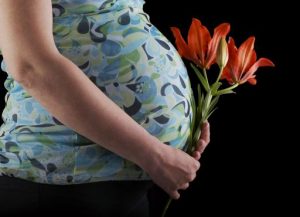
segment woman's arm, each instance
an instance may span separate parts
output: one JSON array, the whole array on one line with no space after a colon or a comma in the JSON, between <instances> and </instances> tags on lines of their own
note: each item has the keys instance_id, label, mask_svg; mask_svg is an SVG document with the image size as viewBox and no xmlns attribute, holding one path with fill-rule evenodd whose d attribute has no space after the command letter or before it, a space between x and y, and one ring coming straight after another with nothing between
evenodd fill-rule
<instances>
[{"instance_id":1,"label":"woman's arm","mask_svg":"<svg viewBox=\"0 0 300 217\"><path fill-rule=\"evenodd\" d=\"M15 80L21 84L28 93L36 99L52 114L60 121L67 126L98 144L123 157L136 163L148 172L155 182L159 185L174 198L179 198L178 189L187 187L187 183L193 180L200 165L198 161L181 151L166 145L150 134L129 116L103 93L76 65L59 53L55 45L52 30L52 9L50 0L32 0L28 1L20 0L1 0L0 13L0 28L2 32L0 40L0 46L9 71Z\"/></svg>"},{"instance_id":2,"label":"woman's arm","mask_svg":"<svg viewBox=\"0 0 300 217\"><path fill-rule=\"evenodd\" d=\"M159 150L163 144L159 143L155 137L151 135L142 127L131 118L92 83L88 77L74 64L68 59L61 55L56 48L52 34L52 25L51 0L32 0L28 1L18 0L6 0L1 2L0 13L0 27L3 32L1 38L1 48L9 71L17 82L19 82L29 94L35 98L52 114L59 120L67 126L108 149L136 163L141 164L141 160L145 159L144 152L151 153L155 151L156 145Z\"/></svg>"}]
</instances>

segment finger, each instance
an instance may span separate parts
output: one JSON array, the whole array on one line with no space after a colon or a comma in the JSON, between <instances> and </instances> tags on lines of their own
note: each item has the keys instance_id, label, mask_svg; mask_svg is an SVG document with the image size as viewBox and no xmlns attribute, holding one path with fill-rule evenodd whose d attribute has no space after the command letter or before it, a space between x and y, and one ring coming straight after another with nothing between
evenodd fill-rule
<instances>
[{"instance_id":1,"label":"finger","mask_svg":"<svg viewBox=\"0 0 300 217\"><path fill-rule=\"evenodd\" d=\"M205 149L207 145L205 141L202 139L200 139L198 143L198 145L195 151L198 151L200 154L203 153L203 152Z\"/></svg>"},{"instance_id":2,"label":"finger","mask_svg":"<svg viewBox=\"0 0 300 217\"><path fill-rule=\"evenodd\" d=\"M193 156L197 161L200 160L201 156L201 152L197 150L193 152Z\"/></svg>"},{"instance_id":3,"label":"finger","mask_svg":"<svg viewBox=\"0 0 300 217\"><path fill-rule=\"evenodd\" d=\"M188 188L189 187L189 183L188 182L184 184L178 189L183 189L184 190Z\"/></svg>"},{"instance_id":4,"label":"finger","mask_svg":"<svg viewBox=\"0 0 300 217\"><path fill-rule=\"evenodd\" d=\"M196 177L196 173L192 173L194 174L190 174L189 177L188 175L186 181L188 182L192 182Z\"/></svg>"},{"instance_id":5,"label":"finger","mask_svg":"<svg viewBox=\"0 0 300 217\"><path fill-rule=\"evenodd\" d=\"M180 195L178 191L172 191L170 194L170 196L171 198L176 200L180 198Z\"/></svg>"},{"instance_id":6,"label":"finger","mask_svg":"<svg viewBox=\"0 0 300 217\"><path fill-rule=\"evenodd\" d=\"M201 134L200 139L203 139L206 143L207 145L210 141L210 127L209 122L205 121L207 122L204 122L202 129L202 133Z\"/></svg>"},{"instance_id":7,"label":"finger","mask_svg":"<svg viewBox=\"0 0 300 217\"><path fill-rule=\"evenodd\" d=\"M200 167L201 166L199 161L197 160L195 160L196 169L197 171Z\"/></svg>"},{"instance_id":8,"label":"finger","mask_svg":"<svg viewBox=\"0 0 300 217\"><path fill-rule=\"evenodd\" d=\"M210 141L210 129L209 124L208 122L204 122L204 123L201 136L198 142L196 150L200 152L201 153L202 153Z\"/></svg>"}]
</instances>

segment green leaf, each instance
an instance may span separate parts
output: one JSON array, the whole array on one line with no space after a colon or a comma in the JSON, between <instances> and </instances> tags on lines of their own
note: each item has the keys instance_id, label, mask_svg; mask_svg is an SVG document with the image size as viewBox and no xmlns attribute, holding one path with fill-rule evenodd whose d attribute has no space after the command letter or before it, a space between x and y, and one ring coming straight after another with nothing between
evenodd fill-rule
<instances>
[{"instance_id":1,"label":"green leaf","mask_svg":"<svg viewBox=\"0 0 300 217\"><path fill-rule=\"evenodd\" d=\"M236 92L232 91L233 89L239 86L239 84L237 83L227 88L223 89L219 91L216 91L218 92L214 95L218 95L229 94L234 93Z\"/></svg>"},{"instance_id":2,"label":"green leaf","mask_svg":"<svg viewBox=\"0 0 300 217\"><path fill-rule=\"evenodd\" d=\"M195 72L201 83L206 91L208 92L210 88L208 84L208 82L196 66L194 66L191 62L191 66Z\"/></svg>"},{"instance_id":3,"label":"green leaf","mask_svg":"<svg viewBox=\"0 0 300 217\"><path fill-rule=\"evenodd\" d=\"M215 107L218 101L220 96L216 96L215 98L214 96L210 104L209 112L211 112Z\"/></svg>"},{"instance_id":4,"label":"green leaf","mask_svg":"<svg viewBox=\"0 0 300 217\"><path fill-rule=\"evenodd\" d=\"M210 111L206 117L206 121L208 119L217 108L215 108L211 111Z\"/></svg>"},{"instance_id":5,"label":"green leaf","mask_svg":"<svg viewBox=\"0 0 300 217\"><path fill-rule=\"evenodd\" d=\"M206 95L204 100L202 112L202 117L206 117L207 112L208 113L212 97L210 90Z\"/></svg>"},{"instance_id":6,"label":"green leaf","mask_svg":"<svg viewBox=\"0 0 300 217\"><path fill-rule=\"evenodd\" d=\"M192 140L186 151L187 153L191 155L195 148L195 144L196 145L198 140L199 140L201 134L201 130L200 123L197 127L196 131L193 135Z\"/></svg>"},{"instance_id":7,"label":"green leaf","mask_svg":"<svg viewBox=\"0 0 300 217\"><path fill-rule=\"evenodd\" d=\"M222 84L221 82L217 82L213 84L211 88L212 95L215 95Z\"/></svg>"},{"instance_id":8,"label":"green leaf","mask_svg":"<svg viewBox=\"0 0 300 217\"><path fill-rule=\"evenodd\" d=\"M190 127L190 133L187 139L187 145L184 147L184 151L187 152L188 152L188 151L192 145L192 141L194 129L195 121L197 113L196 115L196 108L197 110L195 100L193 92L191 92L191 100L192 114L193 114Z\"/></svg>"},{"instance_id":9,"label":"green leaf","mask_svg":"<svg viewBox=\"0 0 300 217\"><path fill-rule=\"evenodd\" d=\"M202 107L203 97L201 90L201 88L199 84L198 84L197 88L198 98L198 107L202 108L200 107Z\"/></svg>"},{"instance_id":10,"label":"green leaf","mask_svg":"<svg viewBox=\"0 0 300 217\"><path fill-rule=\"evenodd\" d=\"M226 89L224 89L219 91L214 95L217 96L218 96L226 94L230 94L235 93L234 91Z\"/></svg>"},{"instance_id":11,"label":"green leaf","mask_svg":"<svg viewBox=\"0 0 300 217\"><path fill-rule=\"evenodd\" d=\"M197 113L196 115L196 110L197 108L195 102L194 95L192 95L191 103L193 114L191 126L191 133L193 133L195 123L196 117Z\"/></svg>"},{"instance_id":12,"label":"green leaf","mask_svg":"<svg viewBox=\"0 0 300 217\"><path fill-rule=\"evenodd\" d=\"M200 123L199 122L202 120L203 114L202 116L203 105L204 97L202 93L201 94L201 89L199 84L198 87L198 100L197 113L196 122Z\"/></svg>"},{"instance_id":13,"label":"green leaf","mask_svg":"<svg viewBox=\"0 0 300 217\"><path fill-rule=\"evenodd\" d=\"M201 133L201 126L199 122L199 125L198 125L195 133L193 137L193 144L197 144L198 139L199 140Z\"/></svg>"}]
</instances>

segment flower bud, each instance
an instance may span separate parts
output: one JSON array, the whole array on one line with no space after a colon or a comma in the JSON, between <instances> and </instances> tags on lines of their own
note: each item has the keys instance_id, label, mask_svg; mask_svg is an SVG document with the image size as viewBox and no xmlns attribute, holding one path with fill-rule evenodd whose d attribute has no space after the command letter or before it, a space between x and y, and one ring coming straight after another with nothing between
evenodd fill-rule
<instances>
[{"instance_id":1,"label":"flower bud","mask_svg":"<svg viewBox=\"0 0 300 217\"><path fill-rule=\"evenodd\" d=\"M219 45L218 45L216 61L220 68L224 68L226 66L228 59L228 48L227 43L225 39L225 37L222 37L220 41L219 40Z\"/></svg>"}]
</instances>

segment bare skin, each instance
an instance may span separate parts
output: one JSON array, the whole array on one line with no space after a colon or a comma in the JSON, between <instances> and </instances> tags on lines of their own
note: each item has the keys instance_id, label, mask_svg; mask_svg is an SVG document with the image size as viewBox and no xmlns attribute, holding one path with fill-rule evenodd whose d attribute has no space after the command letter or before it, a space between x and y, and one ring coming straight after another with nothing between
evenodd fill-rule
<instances>
[{"instance_id":1,"label":"bare skin","mask_svg":"<svg viewBox=\"0 0 300 217\"><path fill-rule=\"evenodd\" d=\"M192 155L196 160L200 160L201 156L201 155L204 151L207 145L209 144L210 140L210 127L209 122L205 121L203 125L201 129L202 129L202 132L199 140L197 144L196 150L194 151Z\"/></svg>"},{"instance_id":2,"label":"bare skin","mask_svg":"<svg viewBox=\"0 0 300 217\"><path fill-rule=\"evenodd\" d=\"M174 199L179 199L178 189L187 189L190 182L195 179L197 171L200 167L199 159L202 152L209 142L209 126L203 128L203 135L199 141L199 145L192 157L180 150L166 145L150 134L104 94L74 63L59 53L54 42L52 30L52 13L51 0L33 0L29 1L19 0L1 0L0 15L0 28L3 32L0 37L0 47L9 72L16 81L33 97L54 116L65 125L105 148L135 163L145 170L158 185Z\"/></svg>"}]
</instances>

